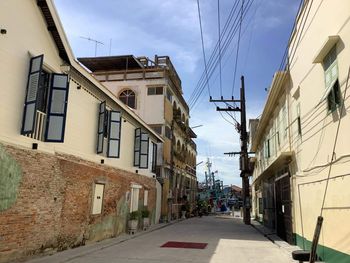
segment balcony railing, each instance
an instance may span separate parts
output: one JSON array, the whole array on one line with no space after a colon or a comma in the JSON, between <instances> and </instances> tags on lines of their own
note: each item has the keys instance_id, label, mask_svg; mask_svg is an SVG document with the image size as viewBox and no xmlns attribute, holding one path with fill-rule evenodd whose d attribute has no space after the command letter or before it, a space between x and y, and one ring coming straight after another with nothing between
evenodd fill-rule
<instances>
[{"instance_id":1,"label":"balcony railing","mask_svg":"<svg viewBox=\"0 0 350 263\"><path fill-rule=\"evenodd\" d=\"M33 133L26 135L26 136L37 140L44 141L44 135L46 120L46 113L44 113L40 111L37 110L36 114L36 118L34 126Z\"/></svg>"}]
</instances>

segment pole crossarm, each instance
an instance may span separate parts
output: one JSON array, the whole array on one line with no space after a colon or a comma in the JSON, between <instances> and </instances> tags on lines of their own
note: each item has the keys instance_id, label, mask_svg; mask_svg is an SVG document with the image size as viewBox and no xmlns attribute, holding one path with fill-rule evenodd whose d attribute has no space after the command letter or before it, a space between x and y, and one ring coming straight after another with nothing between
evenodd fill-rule
<instances>
[{"instance_id":1,"label":"pole crossarm","mask_svg":"<svg viewBox=\"0 0 350 263\"><path fill-rule=\"evenodd\" d=\"M210 100L208 101L213 102L236 102L241 103L241 100L234 99L234 97L231 97L231 99L223 99L222 95L221 98L222 99L212 99L211 95L210 98Z\"/></svg>"},{"instance_id":2,"label":"pole crossarm","mask_svg":"<svg viewBox=\"0 0 350 263\"><path fill-rule=\"evenodd\" d=\"M240 111L242 110L238 107L232 107L222 108L217 106L216 111Z\"/></svg>"},{"instance_id":3,"label":"pole crossarm","mask_svg":"<svg viewBox=\"0 0 350 263\"><path fill-rule=\"evenodd\" d=\"M244 153L245 152L226 152L228 153L224 153L224 155L235 156L236 155L240 155ZM247 152L247 154L255 154L255 152Z\"/></svg>"}]
</instances>

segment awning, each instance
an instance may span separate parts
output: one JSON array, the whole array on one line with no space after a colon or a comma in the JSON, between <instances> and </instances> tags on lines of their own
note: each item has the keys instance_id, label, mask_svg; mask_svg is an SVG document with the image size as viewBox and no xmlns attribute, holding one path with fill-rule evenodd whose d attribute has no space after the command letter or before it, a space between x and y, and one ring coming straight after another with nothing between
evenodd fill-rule
<instances>
[{"instance_id":1,"label":"awning","mask_svg":"<svg viewBox=\"0 0 350 263\"><path fill-rule=\"evenodd\" d=\"M317 54L313 60L313 63L322 63L325 57L329 52L332 48L340 39L339 35L335 35L333 36L328 36L327 40L324 43L321 48L317 53Z\"/></svg>"},{"instance_id":2,"label":"awning","mask_svg":"<svg viewBox=\"0 0 350 263\"><path fill-rule=\"evenodd\" d=\"M280 170L282 169L291 162L294 152L295 151L290 151L286 152L281 152L279 156L254 180L253 184L258 182L264 179L274 175Z\"/></svg>"}]
</instances>

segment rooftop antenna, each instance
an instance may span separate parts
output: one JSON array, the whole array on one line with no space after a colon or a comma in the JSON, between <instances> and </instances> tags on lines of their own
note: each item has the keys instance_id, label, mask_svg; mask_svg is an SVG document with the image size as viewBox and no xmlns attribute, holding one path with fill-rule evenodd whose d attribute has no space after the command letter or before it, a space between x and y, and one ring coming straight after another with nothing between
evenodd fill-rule
<instances>
[{"instance_id":1,"label":"rooftop antenna","mask_svg":"<svg viewBox=\"0 0 350 263\"><path fill-rule=\"evenodd\" d=\"M112 42L112 38L110 39L109 52L109 56L111 56Z\"/></svg>"},{"instance_id":2,"label":"rooftop antenna","mask_svg":"<svg viewBox=\"0 0 350 263\"><path fill-rule=\"evenodd\" d=\"M104 43L97 40L93 39L89 37L86 37L80 36L80 38L85 39L89 41L95 42L95 58L97 54L97 44L100 44L104 45Z\"/></svg>"}]
</instances>

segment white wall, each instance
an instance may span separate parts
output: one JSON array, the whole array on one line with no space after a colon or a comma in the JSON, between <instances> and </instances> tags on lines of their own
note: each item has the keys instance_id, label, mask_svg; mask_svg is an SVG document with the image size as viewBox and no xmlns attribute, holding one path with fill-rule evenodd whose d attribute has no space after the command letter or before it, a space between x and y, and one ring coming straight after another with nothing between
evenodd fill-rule
<instances>
[{"instance_id":1,"label":"white wall","mask_svg":"<svg viewBox=\"0 0 350 263\"><path fill-rule=\"evenodd\" d=\"M38 150L51 153L57 152L75 155L85 159L99 163L101 159L105 159L105 164L133 172L138 169L139 173L152 177L151 169L139 169L133 166L134 140L134 130L141 125L131 117L122 112L121 149L119 159L109 158L96 154L98 110L101 99L92 91L91 87L84 86L80 79L71 80L68 98L66 126L64 143L46 143L20 135L26 86L29 68L30 57L44 54L44 67L55 73L61 73L60 66L64 64L58 53L57 49L35 0L24 1L20 0L6 0L0 2L0 15L2 22L2 27L6 28L8 34L0 35L0 69L2 77L0 81L0 103L1 107L0 114L0 120L2 124L0 130L0 141L11 144L15 144L24 147L31 148L33 143L38 143ZM80 83L82 88L78 90L76 82ZM155 142L155 137L150 134L151 139ZM16 13L16 20L12 15Z\"/></svg>"}]
</instances>

